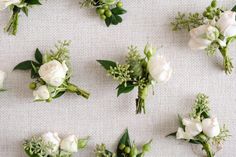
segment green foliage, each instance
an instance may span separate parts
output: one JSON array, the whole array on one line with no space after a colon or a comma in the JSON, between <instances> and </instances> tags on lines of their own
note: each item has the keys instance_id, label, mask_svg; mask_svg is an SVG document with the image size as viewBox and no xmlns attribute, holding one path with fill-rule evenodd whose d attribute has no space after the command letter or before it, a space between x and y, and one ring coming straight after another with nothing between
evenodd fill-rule
<instances>
[{"instance_id":1,"label":"green foliage","mask_svg":"<svg viewBox=\"0 0 236 157\"><path fill-rule=\"evenodd\" d=\"M127 84L123 83L121 84L116 88L118 89L117 96L117 97L121 94L125 93L129 93L130 92L134 89L135 85L134 85L130 82L125 83Z\"/></svg>"},{"instance_id":2,"label":"green foliage","mask_svg":"<svg viewBox=\"0 0 236 157\"><path fill-rule=\"evenodd\" d=\"M106 149L106 145L104 144L98 145L97 143L95 151L95 156L98 157L116 157L116 155L115 154L111 152Z\"/></svg>"},{"instance_id":3,"label":"green foliage","mask_svg":"<svg viewBox=\"0 0 236 157\"><path fill-rule=\"evenodd\" d=\"M126 82L131 81L131 77L132 71L129 70L129 67L131 67L127 64L117 64L117 66L116 67L112 67L108 70L108 74L114 78L112 79L119 81L121 83L125 83L126 85Z\"/></svg>"},{"instance_id":4,"label":"green foliage","mask_svg":"<svg viewBox=\"0 0 236 157\"><path fill-rule=\"evenodd\" d=\"M40 0L24 0L25 3L29 5L41 5Z\"/></svg>"},{"instance_id":5,"label":"green foliage","mask_svg":"<svg viewBox=\"0 0 236 157\"><path fill-rule=\"evenodd\" d=\"M16 6L13 7L13 12L11 17L6 27L4 28L5 32L7 32L11 35L16 35L18 27L18 23L19 15L21 9Z\"/></svg>"},{"instance_id":6,"label":"green foliage","mask_svg":"<svg viewBox=\"0 0 236 157\"><path fill-rule=\"evenodd\" d=\"M89 139L89 137L83 139L79 139L78 142L78 149L83 149L87 146Z\"/></svg>"},{"instance_id":7,"label":"green foliage","mask_svg":"<svg viewBox=\"0 0 236 157\"><path fill-rule=\"evenodd\" d=\"M208 46L205 50L209 56L211 56L215 55L216 52L219 48L219 44L215 42L214 42Z\"/></svg>"},{"instance_id":8,"label":"green foliage","mask_svg":"<svg viewBox=\"0 0 236 157\"><path fill-rule=\"evenodd\" d=\"M116 25L122 22L123 21L121 16L119 16L128 12L122 8L118 7L116 7L112 9L111 8L112 16L108 17L105 19L105 22L107 26L108 28L111 24Z\"/></svg>"},{"instance_id":9,"label":"green foliage","mask_svg":"<svg viewBox=\"0 0 236 157\"><path fill-rule=\"evenodd\" d=\"M115 62L107 60L97 60L97 62L98 62L107 70L109 70L111 68L117 67L117 64Z\"/></svg>"},{"instance_id":10,"label":"green foliage","mask_svg":"<svg viewBox=\"0 0 236 157\"><path fill-rule=\"evenodd\" d=\"M236 12L236 5L230 10Z\"/></svg>"},{"instance_id":11,"label":"green foliage","mask_svg":"<svg viewBox=\"0 0 236 157\"><path fill-rule=\"evenodd\" d=\"M230 136L232 135L229 134L229 130L226 128L225 124L221 129L220 132L221 133L217 136L213 138L213 142L212 143L216 145L219 145L223 143L221 142L223 142Z\"/></svg>"}]
</instances>

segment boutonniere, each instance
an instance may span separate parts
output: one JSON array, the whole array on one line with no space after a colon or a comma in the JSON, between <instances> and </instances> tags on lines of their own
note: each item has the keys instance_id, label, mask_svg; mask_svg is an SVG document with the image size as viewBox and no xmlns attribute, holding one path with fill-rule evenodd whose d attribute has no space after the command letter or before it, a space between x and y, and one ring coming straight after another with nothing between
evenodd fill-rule
<instances>
[{"instance_id":1,"label":"boutonniere","mask_svg":"<svg viewBox=\"0 0 236 157\"><path fill-rule=\"evenodd\" d=\"M219 150L223 147L223 143L229 135L229 131L226 129L225 125L222 127L220 127L218 120L215 116L211 116L210 111L208 98L206 95L202 94L198 94L197 99L196 97L195 103L192 109L192 112L190 113L188 118L183 118L179 115L179 122L180 126L178 129L178 131L167 136L173 135L178 139L179 139L188 141L189 143L202 145L202 149L206 152L207 157L212 157L216 154L213 152L213 148L215 148L217 152Z\"/></svg>"},{"instance_id":2,"label":"boutonniere","mask_svg":"<svg viewBox=\"0 0 236 157\"><path fill-rule=\"evenodd\" d=\"M99 15L102 20L104 20L108 28L112 23L112 25L116 25L122 22L122 18L121 15L126 13L127 12L124 8L123 10L123 3L119 0L83 0L85 1L81 2L81 7L92 8L96 8L96 11L98 15Z\"/></svg>"},{"instance_id":3,"label":"boutonniere","mask_svg":"<svg viewBox=\"0 0 236 157\"><path fill-rule=\"evenodd\" d=\"M72 75L72 70L70 60L68 47L70 43L69 41L60 42L56 46L56 50L52 50L48 52L43 55L37 48L34 56L36 61L30 60L25 61L20 63L16 66L15 66L14 70L31 70L31 78L36 80L29 84L30 89L34 90L33 93L36 101L45 101L49 102L53 99L62 96L65 92L69 92L77 94L82 96L87 99L89 98L89 93L81 89L75 85L70 82L70 79Z\"/></svg>"},{"instance_id":4,"label":"boutonniere","mask_svg":"<svg viewBox=\"0 0 236 157\"><path fill-rule=\"evenodd\" d=\"M97 145L95 151L95 153L96 157L144 157L145 154L151 150L151 146L152 140L151 140L147 143L143 145L141 150L138 150L137 146L136 146L135 142L131 142L128 131L127 129L121 138L118 144L116 151L116 153L112 152L108 150L107 149L105 144Z\"/></svg>"},{"instance_id":5,"label":"boutonniere","mask_svg":"<svg viewBox=\"0 0 236 157\"><path fill-rule=\"evenodd\" d=\"M0 70L0 92L5 91L4 86L4 82L6 78L6 73L5 72Z\"/></svg>"},{"instance_id":6,"label":"boutonniere","mask_svg":"<svg viewBox=\"0 0 236 157\"><path fill-rule=\"evenodd\" d=\"M217 1L213 0L210 6L209 5L203 13L189 13L188 15L180 13L178 15L175 19L175 21L171 23L174 31L177 31L185 29L189 31L191 38L189 42L189 47L193 49L200 50L205 50L209 56L215 55L218 50L222 54L223 60L224 69L226 74L230 74L232 72L233 68L232 58L229 55L229 46L236 38L236 23L235 19L236 15L236 6L231 10L225 10L217 7Z\"/></svg>"},{"instance_id":7,"label":"boutonniere","mask_svg":"<svg viewBox=\"0 0 236 157\"><path fill-rule=\"evenodd\" d=\"M12 35L16 35L17 31L18 25L19 14L22 12L27 16L28 16L28 12L29 8L30 8L35 5L41 5L40 1L38 0L1 0L0 3L0 11L5 9L8 8L11 10L12 14L12 15L6 27L5 26L5 31Z\"/></svg>"},{"instance_id":8,"label":"boutonniere","mask_svg":"<svg viewBox=\"0 0 236 157\"><path fill-rule=\"evenodd\" d=\"M136 87L138 88L138 97L136 100L136 112L137 114L146 112L145 105L146 100L150 86L152 86L156 83L166 82L170 79L172 72L172 68L170 67L170 63L166 61L165 57L156 54L156 49L149 45L146 45L144 52L144 57L141 56L137 48L132 46L129 49L128 55L126 58L125 64L120 64L112 61L106 60L97 60L107 71L108 75L112 76L114 80L119 81L119 86L117 87L118 93L117 91L117 96L123 93L127 93L131 91Z\"/></svg>"},{"instance_id":9,"label":"boutonniere","mask_svg":"<svg viewBox=\"0 0 236 157\"><path fill-rule=\"evenodd\" d=\"M29 157L72 157L73 153L79 152L77 151L86 147L88 142L88 138L80 139L74 135L70 135L65 138L61 140L57 133L48 132L38 137L33 137L29 139L25 140L24 144L23 142L23 147L26 153Z\"/></svg>"}]
</instances>

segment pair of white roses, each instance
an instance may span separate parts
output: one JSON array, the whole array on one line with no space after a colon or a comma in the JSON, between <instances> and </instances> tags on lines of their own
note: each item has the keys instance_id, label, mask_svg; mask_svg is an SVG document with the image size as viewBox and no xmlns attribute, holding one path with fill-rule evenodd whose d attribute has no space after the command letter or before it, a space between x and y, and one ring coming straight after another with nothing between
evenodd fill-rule
<instances>
[{"instance_id":1,"label":"pair of white roses","mask_svg":"<svg viewBox=\"0 0 236 157\"><path fill-rule=\"evenodd\" d=\"M0 0L0 11L1 11L7 8L11 5L15 5L20 4L22 0Z\"/></svg>"},{"instance_id":2,"label":"pair of white roses","mask_svg":"<svg viewBox=\"0 0 236 157\"><path fill-rule=\"evenodd\" d=\"M236 19L235 21L236 16L236 12L230 11L226 11L222 13L218 21L216 23L214 20L209 24L202 25L198 27L191 30L190 33L191 38L189 42L189 47L193 49L197 49L202 50L207 48L213 41L217 41L221 47L225 47L226 45L226 39L230 37L232 37L236 35ZM220 34L224 36L226 38L224 39L219 39Z\"/></svg>"},{"instance_id":3,"label":"pair of white roses","mask_svg":"<svg viewBox=\"0 0 236 157\"><path fill-rule=\"evenodd\" d=\"M176 137L178 139L184 139L188 140L192 139L196 136L202 132L206 135L211 138L218 136L220 133L220 127L218 121L216 117L211 117L213 118L207 118L202 120L202 122L198 121L200 120L184 118L182 121L182 122L185 127L185 131L183 128L179 127L177 132Z\"/></svg>"},{"instance_id":4,"label":"pair of white roses","mask_svg":"<svg viewBox=\"0 0 236 157\"><path fill-rule=\"evenodd\" d=\"M48 153L49 155L53 155L57 153L59 150L59 149L67 152L72 153L78 152L78 138L74 135L70 135L65 138L61 140L57 133L47 132L49 133L46 133L41 136L44 142L52 144L52 150L47 150L49 151Z\"/></svg>"},{"instance_id":5,"label":"pair of white roses","mask_svg":"<svg viewBox=\"0 0 236 157\"><path fill-rule=\"evenodd\" d=\"M58 87L63 84L64 81L68 70L68 68L65 61L64 60L61 64L60 62L56 60L52 60L44 64L40 67L38 72L40 76L40 78L44 80L47 84L51 86ZM50 98L50 93L47 86L45 85L43 85L33 92L35 99L36 100L46 100Z\"/></svg>"}]
</instances>

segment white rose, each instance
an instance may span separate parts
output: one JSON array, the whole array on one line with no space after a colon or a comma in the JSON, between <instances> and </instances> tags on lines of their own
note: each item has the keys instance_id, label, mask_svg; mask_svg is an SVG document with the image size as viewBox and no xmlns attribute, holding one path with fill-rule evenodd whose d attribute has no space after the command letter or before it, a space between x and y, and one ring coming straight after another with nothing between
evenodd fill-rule
<instances>
[{"instance_id":1,"label":"white rose","mask_svg":"<svg viewBox=\"0 0 236 157\"><path fill-rule=\"evenodd\" d=\"M203 133L209 137L214 137L219 135L220 131L220 127L218 121L216 117L212 117L214 118L208 118L203 120L202 123L203 129Z\"/></svg>"},{"instance_id":2,"label":"white rose","mask_svg":"<svg viewBox=\"0 0 236 157\"><path fill-rule=\"evenodd\" d=\"M236 17L236 13L232 11L225 11L220 17L220 19L218 20L216 24L219 28L222 34L227 37L231 37L236 35L236 23L235 19Z\"/></svg>"},{"instance_id":3,"label":"white rose","mask_svg":"<svg viewBox=\"0 0 236 157\"><path fill-rule=\"evenodd\" d=\"M217 28L210 25L202 25L198 27L191 30L190 32L190 36L191 38L189 42L189 47L193 49L197 49L202 50L208 47L213 41L218 39L219 35L219 30Z\"/></svg>"},{"instance_id":4,"label":"white rose","mask_svg":"<svg viewBox=\"0 0 236 157\"><path fill-rule=\"evenodd\" d=\"M46 85L42 85L44 86L41 86L36 90L33 91L33 95L36 101L37 100L46 100L50 98L50 94Z\"/></svg>"},{"instance_id":5,"label":"white rose","mask_svg":"<svg viewBox=\"0 0 236 157\"><path fill-rule=\"evenodd\" d=\"M200 121L193 119L184 118L182 121L182 122L185 127L185 131L190 137L191 138L192 138L202 132L202 125Z\"/></svg>"},{"instance_id":6,"label":"white rose","mask_svg":"<svg viewBox=\"0 0 236 157\"><path fill-rule=\"evenodd\" d=\"M66 74L68 70L68 68L64 60L62 64L58 61L57 60L53 60L51 61L46 63L41 66L39 70L39 74L42 79L47 83L53 86L57 86L56 87L60 86L63 82L65 78Z\"/></svg>"},{"instance_id":7,"label":"white rose","mask_svg":"<svg viewBox=\"0 0 236 157\"><path fill-rule=\"evenodd\" d=\"M18 4L22 1L20 0L0 0L0 11L5 9L9 6L13 4Z\"/></svg>"},{"instance_id":8,"label":"white rose","mask_svg":"<svg viewBox=\"0 0 236 157\"><path fill-rule=\"evenodd\" d=\"M41 136L43 140L47 143L53 144L52 145L52 150L48 150L48 153L51 155L55 153L59 150L59 147L61 139L59 138L58 133L55 133L50 132L46 133Z\"/></svg>"},{"instance_id":9,"label":"white rose","mask_svg":"<svg viewBox=\"0 0 236 157\"><path fill-rule=\"evenodd\" d=\"M169 62L167 62L165 58L163 56L157 55L153 55L155 56L152 56L148 63L148 69L151 76L155 81L160 82L167 82L170 78L172 74L172 70L173 71L171 67Z\"/></svg>"},{"instance_id":10,"label":"white rose","mask_svg":"<svg viewBox=\"0 0 236 157\"><path fill-rule=\"evenodd\" d=\"M61 149L71 153L77 152L78 150L78 140L75 135L71 135L67 137L62 140L60 146Z\"/></svg>"},{"instance_id":11,"label":"white rose","mask_svg":"<svg viewBox=\"0 0 236 157\"><path fill-rule=\"evenodd\" d=\"M4 81L6 77L6 73L5 72L0 70L0 89L4 89L3 88Z\"/></svg>"}]
</instances>

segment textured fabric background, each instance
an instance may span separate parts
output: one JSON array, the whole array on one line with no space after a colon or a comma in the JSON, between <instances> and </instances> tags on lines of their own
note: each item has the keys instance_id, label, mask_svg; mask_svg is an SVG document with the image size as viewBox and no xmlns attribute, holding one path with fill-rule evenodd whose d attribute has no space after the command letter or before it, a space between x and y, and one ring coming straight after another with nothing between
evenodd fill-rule
<instances>
[{"instance_id":1,"label":"textured fabric background","mask_svg":"<svg viewBox=\"0 0 236 157\"><path fill-rule=\"evenodd\" d=\"M9 36L2 31L8 20L10 13L6 10L0 13L0 68L8 73L6 84L8 91L0 94L0 157L25 157L21 144L24 139L48 131L56 131L61 135L75 134L81 137L91 135L90 147L74 156L90 157L94 156L93 151L95 144L103 142L107 144L108 148L114 149L120 136L124 132L125 128L129 127L131 138L137 142L141 143L153 138L153 149L146 157L195 157L190 145L164 136L177 130L177 113L186 114L190 111L197 92L203 92L210 96L212 112L219 117L221 124L227 124L233 136L226 142L223 150L218 153L218 157L235 157L236 133L236 70L231 76L226 76L222 70L222 60L221 56L209 58L204 52L193 52L187 47L188 33L173 33L170 28L170 22L178 12L201 11L209 4L211 0L135 0L125 1L124 5L128 12L124 17L124 22L120 25L107 28L103 22L99 19L93 9L81 9L78 0L49 0L43 2L44 5L31 8L27 19L23 14L20 18L19 31L17 36ZM171 61L174 71L173 76L167 84L160 84L155 87L155 95L150 94L148 99L146 115L135 115L135 101L137 90L117 98L115 88L118 84L107 76L104 70L96 63L95 59L110 59L122 61L127 51L127 47L132 44L138 46L141 51L147 42L159 47L164 46L157 52L165 55ZM13 67L21 61L32 58L36 47L43 51L51 49L56 42L65 39L73 41L70 47L72 63L74 69L73 82L92 93L89 100L69 94L50 103L33 103L32 92L27 88L31 80L28 73L18 71L12 72ZM236 2L233 0L221 0L219 3L231 9ZM231 56L235 58L234 62L236 66L236 55L235 45L231 45Z\"/></svg>"}]
</instances>

